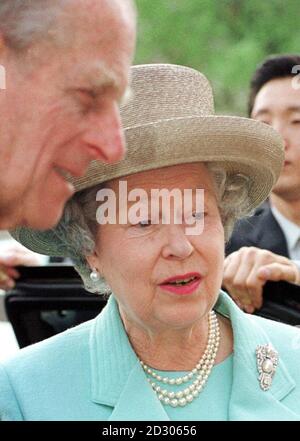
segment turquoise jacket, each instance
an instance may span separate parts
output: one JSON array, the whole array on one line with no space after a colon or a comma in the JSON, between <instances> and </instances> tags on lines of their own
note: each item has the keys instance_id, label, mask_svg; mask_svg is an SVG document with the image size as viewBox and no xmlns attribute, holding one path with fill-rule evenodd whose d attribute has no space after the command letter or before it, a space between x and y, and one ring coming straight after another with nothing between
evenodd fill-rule
<instances>
[{"instance_id":1,"label":"turquoise jacket","mask_svg":"<svg viewBox=\"0 0 300 441\"><path fill-rule=\"evenodd\" d=\"M166 421L170 419L148 383L144 372L130 344L119 315L117 304L112 295L106 307L97 318L42 342L21 350L16 357L0 365L0 420L103 420L118 421L131 420ZM215 309L220 313L230 318L234 335L233 377L232 391L229 406L229 420L300 420L300 333L299 329L243 313L225 293L221 293ZM268 391L263 391L260 387L255 353L257 345L271 343L279 354L279 362L271 387Z\"/></svg>"}]
</instances>

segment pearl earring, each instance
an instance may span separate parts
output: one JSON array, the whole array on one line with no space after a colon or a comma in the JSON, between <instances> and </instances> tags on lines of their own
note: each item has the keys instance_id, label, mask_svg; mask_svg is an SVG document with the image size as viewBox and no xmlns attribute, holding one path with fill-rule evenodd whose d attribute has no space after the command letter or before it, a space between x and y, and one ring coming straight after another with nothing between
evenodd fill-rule
<instances>
[{"instance_id":1,"label":"pearl earring","mask_svg":"<svg viewBox=\"0 0 300 441\"><path fill-rule=\"evenodd\" d=\"M90 278L92 281L93 282L98 282L100 278L100 276L98 271L95 267L91 272L90 274Z\"/></svg>"}]
</instances>

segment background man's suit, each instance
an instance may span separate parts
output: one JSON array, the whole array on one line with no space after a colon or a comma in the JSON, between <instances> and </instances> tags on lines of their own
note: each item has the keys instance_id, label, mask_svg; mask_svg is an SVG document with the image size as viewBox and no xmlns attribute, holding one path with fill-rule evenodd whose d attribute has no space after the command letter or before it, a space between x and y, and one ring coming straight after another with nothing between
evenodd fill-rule
<instances>
[{"instance_id":1,"label":"background man's suit","mask_svg":"<svg viewBox=\"0 0 300 441\"><path fill-rule=\"evenodd\" d=\"M238 250L244 246L252 246L268 250L274 253L287 257L289 257L286 239L281 228L272 213L269 203L267 201L256 210L254 216L241 220L237 223L230 240L226 248L226 255Z\"/></svg>"}]
</instances>

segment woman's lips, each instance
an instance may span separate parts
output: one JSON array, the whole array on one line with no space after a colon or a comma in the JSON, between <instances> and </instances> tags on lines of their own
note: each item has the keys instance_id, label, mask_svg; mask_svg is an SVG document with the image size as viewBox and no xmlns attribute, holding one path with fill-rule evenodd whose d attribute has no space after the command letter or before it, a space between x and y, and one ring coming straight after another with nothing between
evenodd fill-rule
<instances>
[{"instance_id":1,"label":"woman's lips","mask_svg":"<svg viewBox=\"0 0 300 441\"><path fill-rule=\"evenodd\" d=\"M198 277L196 278L190 282L184 285L176 285L168 283L163 284L159 285L161 289L175 294L181 295L185 295L190 294L196 291L200 284L202 279Z\"/></svg>"}]
</instances>

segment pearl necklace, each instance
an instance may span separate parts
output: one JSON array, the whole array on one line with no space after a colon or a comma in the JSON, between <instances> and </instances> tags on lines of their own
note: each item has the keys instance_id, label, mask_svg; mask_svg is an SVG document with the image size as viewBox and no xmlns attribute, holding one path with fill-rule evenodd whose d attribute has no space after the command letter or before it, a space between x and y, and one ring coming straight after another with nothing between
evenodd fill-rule
<instances>
[{"instance_id":1,"label":"pearl necklace","mask_svg":"<svg viewBox=\"0 0 300 441\"><path fill-rule=\"evenodd\" d=\"M211 311L209 318L209 326L208 341L204 353L192 371L182 377L177 378L163 377L157 374L142 361L140 359L140 362L146 374L150 375L152 378L151 378L147 378L152 388L156 393L159 400L166 405L169 405L173 407L181 406L183 407L194 400L199 394L205 386L214 364L220 341L220 335L218 319L214 311ZM192 384L184 389L177 392L168 390L161 387L152 379L153 377L156 380L161 383L178 386L191 380L195 375L195 379Z\"/></svg>"}]
</instances>

